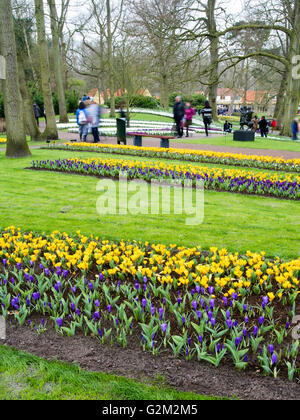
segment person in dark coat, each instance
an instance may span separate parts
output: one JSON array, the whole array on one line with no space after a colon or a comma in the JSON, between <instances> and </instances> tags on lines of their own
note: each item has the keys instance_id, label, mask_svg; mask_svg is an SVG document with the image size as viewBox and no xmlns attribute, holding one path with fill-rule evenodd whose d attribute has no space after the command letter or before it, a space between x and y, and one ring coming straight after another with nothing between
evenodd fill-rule
<instances>
[{"instance_id":1,"label":"person in dark coat","mask_svg":"<svg viewBox=\"0 0 300 420\"><path fill-rule=\"evenodd\" d=\"M174 119L176 126L176 130L178 134L178 138L182 138L183 136L183 122L185 114L185 107L184 102L183 102L181 97L179 96L177 96L175 100L176 101L174 105L173 111Z\"/></svg>"},{"instance_id":2,"label":"person in dark coat","mask_svg":"<svg viewBox=\"0 0 300 420\"><path fill-rule=\"evenodd\" d=\"M212 122L212 117L213 111L208 100L205 102L205 106L201 111L201 115L202 113L203 120L205 127L206 136L208 137L208 133L210 126Z\"/></svg>"},{"instance_id":3,"label":"person in dark coat","mask_svg":"<svg viewBox=\"0 0 300 420\"><path fill-rule=\"evenodd\" d=\"M299 126L299 122L297 118L296 117L292 123L292 136L293 140L298 140Z\"/></svg>"},{"instance_id":4,"label":"person in dark coat","mask_svg":"<svg viewBox=\"0 0 300 420\"><path fill-rule=\"evenodd\" d=\"M37 122L38 128L39 126L39 117L40 119L43 115L39 106L35 103L33 105L34 114Z\"/></svg>"},{"instance_id":5,"label":"person in dark coat","mask_svg":"<svg viewBox=\"0 0 300 420\"><path fill-rule=\"evenodd\" d=\"M224 125L223 129L225 133L231 133L232 131L232 124L230 123L226 120L225 124Z\"/></svg>"},{"instance_id":6,"label":"person in dark coat","mask_svg":"<svg viewBox=\"0 0 300 420\"><path fill-rule=\"evenodd\" d=\"M266 137L267 139L268 129L268 123L265 117L263 116L259 122L260 123L258 123L261 134L261 137Z\"/></svg>"}]
</instances>

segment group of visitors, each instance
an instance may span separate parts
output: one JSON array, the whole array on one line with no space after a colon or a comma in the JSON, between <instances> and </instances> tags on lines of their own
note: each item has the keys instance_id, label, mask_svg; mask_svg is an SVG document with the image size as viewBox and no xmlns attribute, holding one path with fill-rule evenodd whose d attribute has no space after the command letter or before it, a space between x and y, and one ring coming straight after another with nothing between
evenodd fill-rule
<instances>
[{"instance_id":1,"label":"group of visitors","mask_svg":"<svg viewBox=\"0 0 300 420\"><path fill-rule=\"evenodd\" d=\"M100 142L99 131L99 127L101 115L101 107L93 100L87 103L83 101L79 103L79 107L76 112L77 123L79 128L79 133L80 141L86 142L90 127L92 132L95 144Z\"/></svg>"},{"instance_id":2,"label":"group of visitors","mask_svg":"<svg viewBox=\"0 0 300 420\"><path fill-rule=\"evenodd\" d=\"M184 127L186 130L186 137L189 137L189 131L192 124L193 117L196 115L196 110L192 106L191 102L187 102L185 105L180 96L176 96L175 102L173 110L173 114L176 127L177 138L182 138L184 133ZM203 121L205 126L206 136L208 136L209 128L212 122L212 109L208 101L206 101L204 108L198 111L199 115L202 115Z\"/></svg>"}]
</instances>

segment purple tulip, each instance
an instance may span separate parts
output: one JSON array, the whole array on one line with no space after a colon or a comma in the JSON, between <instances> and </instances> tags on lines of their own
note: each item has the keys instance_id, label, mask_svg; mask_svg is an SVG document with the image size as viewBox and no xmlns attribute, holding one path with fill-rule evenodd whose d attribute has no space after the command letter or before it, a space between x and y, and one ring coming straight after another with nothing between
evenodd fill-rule
<instances>
[{"instance_id":1,"label":"purple tulip","mask_svg":"<svg viewBox=\"0 0 300 420\"><path fill-rule=\"evenodd\" d=\"M278 360L276 355L277 354L273 353L271 358L272 364L273 366L277 364Z\"/></svg>"},{"instance_id":2,"label":"purple tulip","mask_svg":"<svg viewBox=\"0 0 300 420\"><path fill-rule=\"evenodd\" d=\"M268 348L270 354L272 355L274 352L274 347L271 343Z\"/></svg>"},{"instance_id":3,"label":"purple tulip","mask_svg":"<svg viewBox=\"0 0 300 420\"><path fill-rule=\"evenodd\" d=\"M61 318L58 318L56 321L58 326L61 327L62 327L63 321Z\"/></svg>"},{"instance_id":4,"label":"purple tulip","mask_svg":"<svg viewBox=\"0 0 300 420\"><path fill-rule=\"evenodd\" d=\"M269 303L269 299L268 296L264 296L262 299L262 303L265 305L267 305Z\"/></svg>"},{"instance_id":5,"label":"purple tulip","mask_svg":"<svg viewBox=\"0 0 300 420\"><path fill-rule=\"evenodd\" d=\"M75 311L76 307L74 302L71 302L71 307L72 311Z\"/></svg>"},{"instance_id":6,"label":"purple tulip","mask_svg":"<svg viewBox=\"0 0 300 420\"><path fill-rule=\"evenodd\" d=\"M260 326L264 323L265 319L263 316L259 318L259 322Z\"/></svg>"},{"instance_id":7,"label":"purple tulip","mask_svg":"<svg viewBox=\"0 0 300 420\"><path fill-rule=\"evenodd\" d=\"M147 300L145 298L143 299L142 300L142 304L143 308L145 308L147 304Z\"/></svg>"},{"instance_id":8,"label":"purple tulip","mask_svg":"<svg viewBox=\"0 0 300 420\"><path fill-rule=\"evenodd\" d=\"M254 325L253 332L254 337L256 337L258 333L258 328L259 327L255 326Z\"/></svg>"},{"instance_id":9,"label":"purple tulip","mask_svg":"<svg viewBox=\"0 0 300 420\"><path fill-rule=\"evenodd\" d=\"M229 329L233 328L232 327L232 320L231 319L227 319L226 323Z\"/></svg>"},{"instance_id":10,"label":"purple tulip","mask_svg":"<svg viewBox=\"0 0 300 420\"><path fill-rule=\"evenodd\" d=\"M100 305L100 303L98 299L95 301L95 306L98 308Z\"/></svg>"},{"instance_id":11,"label":"purple tulip","mask_svg":"<svg viewBox=\"0 0 300 420\"><path fill-rule=\"evenodd\" d=\"M198 302L195 300L193 300L192 305L193 308L196 312L197 308Z\"/></svg>"},{"instance_id":12,"label":"purple tulip","mask_svg":"<svg viewBox=\"0 0 300 420\"><path fill-rule=\"evenodd\" d=\"M162 325L161 323L161 328L164 335L166 332L168 327L167 323L163 323Z\"/></svg>"},{"instance_id":13,"label":"purple tulip","mask_svg":"<svg viewBox=\"0 0 300 420\"><path fill-rule=\"evenodd\" d=\"M110 313L112 309L112 306L110 305L107 306L107 311Z\"/></svg>"}]
</instances>

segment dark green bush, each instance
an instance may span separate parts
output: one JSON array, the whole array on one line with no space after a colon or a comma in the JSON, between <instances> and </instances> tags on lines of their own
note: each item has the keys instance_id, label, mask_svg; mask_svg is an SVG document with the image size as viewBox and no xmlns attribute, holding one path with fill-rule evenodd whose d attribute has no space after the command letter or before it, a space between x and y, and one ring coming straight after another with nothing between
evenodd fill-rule
<instances>
[{"instance_id":1,"label":"dark green bush","mask_svg":"<svg viewBox=\"0 0 300 420\"><path fill-rule=\"evenodd\" d=\"M169 103L172 108L175 102L175 98L178 96L181 96L184 103L185 102L191 102L192 106L195 107L200 108L204 107L205 101L207 100L206 97L200 94L186 95L181 94L177 92L173 92L169 97Z\"/></svg>"},{"instance_id":2,"label":"dark green bush","mask_svg":"<svg viewBox=\"0 0 300 420\"><path fill-rule=\"evenodd\" d=\"M160 106L159 105L157 101L154 97L146 97L142 95L136 95L130 98L130 106L133 107L149 109L156 109ZM121 102L125 102L126 104L126 97L117 97L115 101L116 103L116 108L120 107ZM109 99L106 103L107 106L110 107L110 101Z\"/></svg>"}]
</instances>

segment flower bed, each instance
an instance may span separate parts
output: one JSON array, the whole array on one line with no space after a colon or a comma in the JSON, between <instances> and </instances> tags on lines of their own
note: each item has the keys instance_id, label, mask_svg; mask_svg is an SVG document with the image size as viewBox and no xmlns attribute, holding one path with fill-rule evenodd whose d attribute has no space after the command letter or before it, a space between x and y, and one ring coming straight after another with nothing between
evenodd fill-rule
<instances>
[{"instance_id":1,"label":"flower bed","mask_svg":"<svg viewBox=\"0 0 300 420\"><path fill-rule=\"evenodd\" d=\"M218 191L224 191L275 197L287 199L299 200L300 196L300 176L289 174L280 174L256 173L249 171L236 169L209 168L190 165L168 165L163 162L156 163L113 159L65 159L63 160L32 161L32 169L43 169L70 173L91 175L101 177L109 177L116 178L123 174L127 175L128 179L142 179L149 182L156 179L161 180L178 181L182 183L188 181L195 187L197 182L203 180L205 189L210 189Z\"/></svg>"},{"instance_id":2,"label":"flower bed","mask_svg":"<svg viewBox=\"0 0 300 420\"><path fill-rule=\"evenodd\" d=\"M62 150L79 151L87 151L105 153L119 154L165 159L181 160L194 162L213 163L228 165L247 167L254 167L264 169L287 171L300 172L300 159L289 159L277 158L272 156L239 154L222 152L207 151L171 148L164 150L160 148L150 147L140 147L125 145L117 145L86 143L72 143L68 142L58 148Z\"/></svg>"},{"instance_id":3,"label":"flower bed","mask_svg":"<svg viewBox=\"0 0 300 420\"><path fill-rule=\"evenodd\" d=\"M300 276L300 259L284 263L278 258L269 261L262 253L231 254L224 249L211 248L209 252L202 252L198 247L188 248L130 241L116 243L82 235L70 236L65 233L55 232L49 236L23 232L11 226L0 233L0 313L6 318L13 316L22 326L33 314L39 314L52 321L58 333L74 336L78 330L90 335L102 342L117 342L126 348L130 335L135 335L143 348L156 354L167 350L177 356L209 362L216 366L222 363L233 363L237 369L255 368L259 365L265 374L277 376L279 371L288 375L290 380L299 376L299 341L291 341L292 320L295 314ZM43 320L38 327L39 334L45 332L47 321Z\"/></svg>"}]
</instances>

